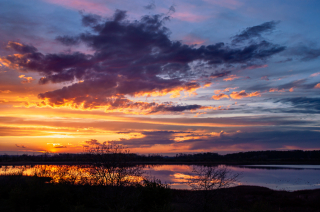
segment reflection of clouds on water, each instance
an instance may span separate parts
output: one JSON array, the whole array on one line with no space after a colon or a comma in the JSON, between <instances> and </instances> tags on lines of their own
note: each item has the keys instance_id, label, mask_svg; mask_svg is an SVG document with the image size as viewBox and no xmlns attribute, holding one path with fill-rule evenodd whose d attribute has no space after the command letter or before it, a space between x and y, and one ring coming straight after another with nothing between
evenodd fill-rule
<instances>
[{"instance_id":1,"label":"reflection of clouds on water","mask_svg":"<svg viewBox=\"0 0 320 212\"><path fill-rule=\"evenodd\" d=\"M147 169L151 169L155 171L164 171L181 172L192 172L192 166L188 165L158 165L154 166L151 166Z\"/></svg>"},{"instance_id":2,"label":"reflection of clouds on water","mask_svg":"<svg viewBox=\"0 0 320 212\"><path fill-rule=\"evenodd\" d=\"M320 188L320 166L316 165L287 165L283 166L279 165L266 165L262 166L228 166L229 170L235 173L240 173L241 175L239 179L238 185L253 185L266 187L277 190L286 190L290 191L297 190ZM150 168L149 170L154 177L159 179L163 182L169 183L172 188L181 189L191 189L187 184L186 186L186 181L192 174L192 166L184 165L161 165Z\"/></svg>"},{"instance_id":3,"label":"reflection of clouds on water","mask_svg":"<svg viewBox=\"0 0 320 212\"><path fill-rule=\"evenodd\" d=\"M297 190L320 188L320 166L316 165L266 165L262 166L227 166L230 171L241 174L241 176L238 180L238 185L253 185L266 187L278 190L286 190L290 191ZM151 178L160 179L162 183L168 183L172 188L179 189L192 189L187 183L187 180L193 176L192 170L194 166L186 165L157 165L155 166L146 166L143 170L145 176L149 176ZM45 166L2 166L0 169L0 175L12 173L27 175L32 175L35 169L43 168ZM78 168L75 166L67 166L70 173L82 172L84 173L88 170ZM54 170L61 166L47 166Z\"/></svg>"}]
</instances>

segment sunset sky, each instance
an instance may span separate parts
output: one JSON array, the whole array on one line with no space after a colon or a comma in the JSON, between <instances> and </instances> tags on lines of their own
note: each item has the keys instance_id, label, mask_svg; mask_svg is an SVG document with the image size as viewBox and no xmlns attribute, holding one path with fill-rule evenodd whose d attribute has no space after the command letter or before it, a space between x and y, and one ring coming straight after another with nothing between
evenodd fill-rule
<instances>
[{"instance_id":1,"label":"sunset sky","mask_svg":"<svg viewBox=\"0 0 320 212\"><path fill-rule=\"evenodd\" d=\"M287 150L298 149L309 150L320 149L320 0L271 0L267 1L249 0L153 0L0 0L0 154L33 154L47 152L58 153L62 152L81 153L85 146L106 141L126 145L132 152L141 154L156 153L171 155L176 153L211 152L222 153L259 150Z\"/></svg>"}]
</instances>

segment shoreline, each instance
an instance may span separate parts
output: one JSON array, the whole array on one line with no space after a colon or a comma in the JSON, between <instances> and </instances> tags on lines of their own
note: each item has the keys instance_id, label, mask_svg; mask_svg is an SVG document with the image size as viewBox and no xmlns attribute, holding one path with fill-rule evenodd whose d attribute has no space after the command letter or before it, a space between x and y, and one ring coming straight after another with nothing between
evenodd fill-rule
<instances>
[{"instance_id":1,"label":"shoreline","mask_svg":"<svg viewBox=\"0 0 320 212\"><path fill-rule=\"evenodd\" d=\"M131 162L128 164L133 165L232 165L236 166L253 165L320 165L320 161L266 161L262 161L250 162L252 161L236 162L232 161L232 162L221 161L217 162ZM3 166L14 166L35 165L89 165L93 163L86 162L80 161L82 162L72 161L20 161L17 161L13 162L0 162L0 167Z\"/></svg>"}]
</instances>

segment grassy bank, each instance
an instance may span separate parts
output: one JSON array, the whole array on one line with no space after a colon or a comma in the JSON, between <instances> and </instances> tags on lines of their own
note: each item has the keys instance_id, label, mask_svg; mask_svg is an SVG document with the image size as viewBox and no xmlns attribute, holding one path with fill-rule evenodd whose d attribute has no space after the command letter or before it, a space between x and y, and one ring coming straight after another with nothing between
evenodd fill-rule
<instances>
[{"instance_id":1,"label":"grassy bank","mask_svg":"<svg viewBox=\"0 0 320 212\"><path fill-rule=\"evenodd\" d=\"M261 187L251 186L241 186L213 191L199 191L177 190L171 189L163 185L159 182L147 182L142 185L136 186L102 186L74 185L66 183L60 183L56 184L48 183L51 178L29 177L18 175L11 176L0 176L0 211L85 211L176 211L219 211L252 212L277 211L290 212L301 211L305 212L312 211L320 211L320 189L291 192L283 191L276 191Z\"/></svg>"}]
</instances>

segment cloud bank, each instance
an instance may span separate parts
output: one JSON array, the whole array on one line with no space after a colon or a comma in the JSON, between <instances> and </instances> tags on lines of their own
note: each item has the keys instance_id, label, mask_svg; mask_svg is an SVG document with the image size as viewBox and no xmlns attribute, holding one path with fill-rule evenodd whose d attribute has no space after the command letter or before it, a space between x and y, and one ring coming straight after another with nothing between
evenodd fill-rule
<instances>
[{"instance_id":1,"label":"cloud bank","mask_svg":"<svg viewBox=\"0 0 320 212\"><path fill-rule=\"evenodd\" d=\"M164 26L169 17L162 15L153 15L143 16L140 20L128 21L126 11L117 10L111 18L105 19L97 15L89 14L82 14L82 25L88 29L84 32L75 36L58 36L56 40L67 46L77 45L81 43L89 47L95 53L89 54L79 52L42 54L34 46L13 42L8 42L7 49L19 53L1 57L1 62L8 67L26 71L39 72L43 77L39 80L39 84L56 83L73 83L58 90L41 93L37 96L43 101L37 106L48 106L57 107L66 106L81 109L90 109L103 108L107 111L144 111L145 114L165 111L170 112L182 112L180 111L203 109L201 105L175 105L166 102L160 103L150 103L130 100L129 97L146 96L159 96L170 94L172 98L179 97L182 91L193 93L202 86L199 77L204 75L204 70L194 70L190 64L195 62L211 66L232 65L246 65L265 60L278 53L283 51L285 47L271 43L265 40L250 43L242 47L235 47L220 43L197 47L170 40L170 30ZM263 32L272 30L277 22L268 22L256 27L248 28L234 38L240 41L259 36ZM212 79L226 76L225 81L237 79L236 75L229 75L230 71L219 72L215 71L208 77ZM229 96L237 100L241 97L254 96L258 95L241 92L233 93Z\"/></svg>"}]
</instances>

